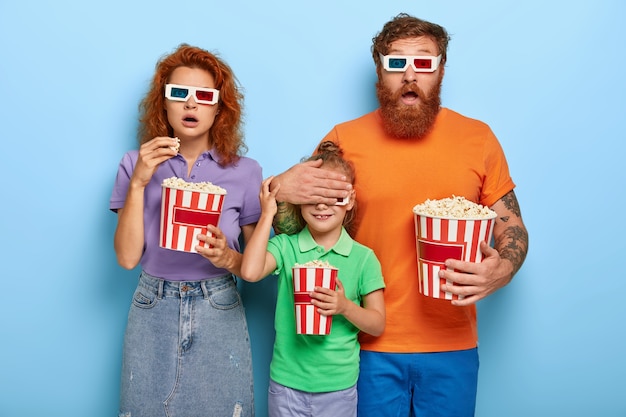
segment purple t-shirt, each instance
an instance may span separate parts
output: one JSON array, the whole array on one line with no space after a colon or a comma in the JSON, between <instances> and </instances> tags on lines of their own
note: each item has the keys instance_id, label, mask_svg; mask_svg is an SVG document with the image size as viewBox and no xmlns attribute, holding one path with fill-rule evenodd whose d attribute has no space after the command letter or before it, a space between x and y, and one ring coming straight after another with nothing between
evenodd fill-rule
<instances>
[{"instance_id":1,"label":"purple t-shirt","mask_svg":"<svg viewBox=\"0 0 626 417\"><path fill-rule=\"evenodd\" d=\"M145 190L144 215L144 228L145 238L144 251L140 263L143 269L151 275L173 281L194 281L218 277L228 274L227 270L214 267L210 261L198 254L166 249L159 247L162 180L172 177L181 178L188 182L199 182L208 181L227 190L218 226L225 235L229 246L236 250L240 250L239 238L242 226L258 222L261 212L259 198L260 185L262 181L262 170L257 161L243 156L236 163L223 167L217 163L217 156L213 150L202 154L192 167L190 176L187 176L188 166L181 154L168 160L159 166ZM131 175L138 158L138 151L134 150L126 153L121 160L110 201L110 210L116 210L124 207Z\"/></svg>"}]
</instances>

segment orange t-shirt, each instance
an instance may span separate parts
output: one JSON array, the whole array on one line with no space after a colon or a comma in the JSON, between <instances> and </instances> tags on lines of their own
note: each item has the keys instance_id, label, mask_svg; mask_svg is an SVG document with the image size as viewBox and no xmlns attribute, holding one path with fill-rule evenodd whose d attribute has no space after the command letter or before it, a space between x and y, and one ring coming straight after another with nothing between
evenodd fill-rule
<instances>
[{"instance_id":1,"label":"orange t-shirt","mask_svg":"<svg viewBox=\"0 0 626 417\"><path fill-rule=\"evenodd\" d=\"M361 333L361 349L384 352L430 352L468 349L477 346L476 306L460 307L452 306L449 301L430 298L420 294L418 289L415 229L412 208L425 200L459 196L490 207L514 187L503 151L496 137L487 125L445 108L438 114L433 130L425 137L418 140L391 138L383 132L379 110L338 125L323 139L337 142L344 151L344 156L354 163L356 171L357 214L358 230L354 239L374 250L381 263L386 285L384 293L387 313L386 329L380 338Z\"/></svg>"}]
</instances>

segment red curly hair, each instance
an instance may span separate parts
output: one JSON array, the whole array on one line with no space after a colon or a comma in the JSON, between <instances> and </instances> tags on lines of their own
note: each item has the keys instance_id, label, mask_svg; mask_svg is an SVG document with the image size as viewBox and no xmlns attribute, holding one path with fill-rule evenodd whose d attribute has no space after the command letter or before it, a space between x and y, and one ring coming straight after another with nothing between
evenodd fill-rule
<instances>
[{"instance_id":1,"label":"red curly hair","mask_svg":"<svg viewBox=\"0 0 626 417\"><path fill-rule=\"evenodd\" d=\"M239 89L239 84L230 67L215 55L203 49L185 44L181 44L174 52L161 58L157 63L155 74L148 92L140 104L140 113L139 140L140 145L158 136L174 136L173 129L168 121L165 106L164 90L174 70L179 67L185 67L202 69L208 71L215 78L215 88L220 91L218 104L219 109L209 133L209 142L220 156L220 164L224 166L236 162L239 157L248 150L244 141L242 128L243 102L243 95Z\"/></svg>"},{"instance_id":2,"label":"red curly hair","mask_svg":"<svg viewBox=\"0 0 626 417\"><path fill-rule=\"evenodd\" d=\"M397 40L424 36L430 38L436 43L439 52L442 56L441 65L443 66L447 61L447 50L450 37L445 28L437 24L414 17L406 13L400 13L386 23L383 28L372 40L371 52L375 63L379 80L381 77L381 70L382 66L381 59L379 54L387 55L392 43Z\"/></svg>"}]
</instances>

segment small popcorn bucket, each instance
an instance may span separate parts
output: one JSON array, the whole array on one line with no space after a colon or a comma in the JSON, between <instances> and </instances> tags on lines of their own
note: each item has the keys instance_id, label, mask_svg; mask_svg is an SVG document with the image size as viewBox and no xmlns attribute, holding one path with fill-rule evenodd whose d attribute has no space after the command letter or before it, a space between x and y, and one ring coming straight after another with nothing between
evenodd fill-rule
<instances>
[{"instance_id":1,"label":"small popcorn bucket","mask_svg":"<svg viewBox=\"0 0 626 417\"><path fill-rule=\"evenodd\" d=\"M197 253L195 246L203 247L207 244L196 239L198 234L207 234L207 224L217 225L220 217L224 198L226 193L211 193L202 191L178 189L162 185L162 192L160 234L160 247L184 252Z\"/></svg>"},{"instance_id":2,"label":"small popcorn bucket","mask_svg":"<svg viewBox=\"0 0 626 417\"><path fill-rule=\"evenodd\" d=\"M439 278L438 272L442 269L446 269L444 263L446 259L456 259L471 262L481 262L483 255L479 248L480 242L484 241L490 243L496 216L478 219L456 219L433 217L414 213L416 239L419 286L419 292L424 295L440 299L450 300L464 298L441 290L441 286L446 280ZM452 284L449 280L447 284Z\"/></svg>"},{"instance_id":3,"label":"small popcorn bucket","mask_svg":"<svg viewBox=\"0 0 626 417\"><path fill-rule=\"evenodd\" d=\"M335 290L338 269L330 267L316 267L296 266L292 268L293 276L296 329L296 334L313 335L329 335L332 323L332 316L323 316L316 311L316 307L311 304L311 298L308 294L313 291L315 286L327 288Z\"/></svg>"}]
</instances>

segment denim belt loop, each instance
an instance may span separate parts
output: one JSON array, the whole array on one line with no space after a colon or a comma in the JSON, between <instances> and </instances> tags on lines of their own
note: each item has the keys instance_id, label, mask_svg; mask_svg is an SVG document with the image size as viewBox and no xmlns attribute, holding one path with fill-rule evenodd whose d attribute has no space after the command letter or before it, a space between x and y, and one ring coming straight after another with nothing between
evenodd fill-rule
<instances>
[{"instance_id":1,"label":"denim belt loop","mask_svg":"<svg viewBox=\"0 0 626 417\"><path fill-rule=\"evenodd\" d=\"M164 286L165 280L161 279L158 280L158 285L157 298L158 300L162 300L163 298Z\"/></svg>"},{"instance_id":2,"label":"denim belt loop","mask_svg":"<svg viewBox=\"0 0 626 417\"><path fill-rule=\"evenodd\" d=\"M201 281L201 286L200 284L203 293L203 297L205 300L209 299L209 295L210 295L209 291L207 288L207 282L208 281L205 280Z\"/></svg>"}]
</instances>

